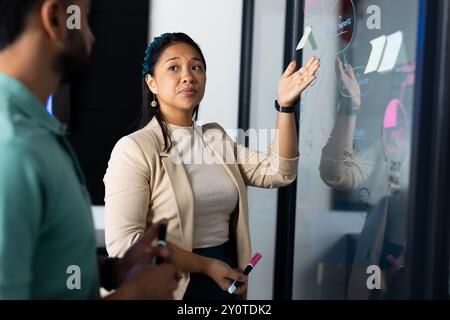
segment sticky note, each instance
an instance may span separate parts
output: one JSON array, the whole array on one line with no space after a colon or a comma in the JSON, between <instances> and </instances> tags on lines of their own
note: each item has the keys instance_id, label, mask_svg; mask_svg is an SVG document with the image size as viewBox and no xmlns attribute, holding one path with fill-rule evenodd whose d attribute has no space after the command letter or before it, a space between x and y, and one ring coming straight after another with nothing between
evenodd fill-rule
<instances>
[{"instance_id":1,"label":"sticky note","mask_svg":"<svg viewBox=\"0 0 450 320\"><path fill-rule=\"evenodd\" d=\"M312 32L312 27L310 26L306 26L308 27L305 27L303 35L296 49L296 50L300 50L303 49L307 42L308 40L313 50L316 50L317 48L317 44L315 40L314 36Z\"/></svg>"},{"instance_id":2,"label":"sticky note","mask_svg":"<svg viewBox=\"0 0 450 320\"><path fill-rule=\"evenodd\" d=\"M396 128L397 126L397 107L400 102L398 99L395 99L391 100L386 110L384 118L384 128L387 129L392 128Z\"/></svg>"},{"instance_id":3,"label":"sticky note","mask_svg":"<svg viewBox=\"0 0 450 320\"><path fill-rule=\"evenodd\" d=\"M387 39L387 37L383 35L383 36L379 37L375 39L370 42L372 47L371 53L364 74L367 74L376 71L378 68L383 55L383 54Z\"/></svg>"},{"instance_id":4,"label":"sticky note","mask_svg":"<svg viewBox=\"0 0 450 320\"><path fill-rule=\"evenodd\" d=\"M402 47L403 41L403 35L402 31L399 31L393 34L392 34L387 37L386 49L385 47L383 59L377 71L381 73L388 72L394 69L400 53Z\"/></svg>"}]
</instances>

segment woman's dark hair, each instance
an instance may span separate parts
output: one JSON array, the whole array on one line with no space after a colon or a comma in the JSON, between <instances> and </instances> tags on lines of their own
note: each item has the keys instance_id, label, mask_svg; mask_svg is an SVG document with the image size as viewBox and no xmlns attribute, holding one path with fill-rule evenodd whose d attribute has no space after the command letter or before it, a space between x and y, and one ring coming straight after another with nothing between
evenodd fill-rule
<instances>
[{"instance_id":1,"label":"woman's dark hair","mask_svg":"<svg viewBox=\"0 0 450 320\"><path fill-rule=\"evenodd\" d=\"M151 107L151 102L155 99L157 102L157 99L150 90L145 80L146 75L150 74L153 78L156 65L161 55L168 46L177 43L184 43L189 45L198 51L206 70L206 62L200 47L187 35L183 33L165 33L158 37L156 37L146 50L143 66L143 80L142 84L143 90L143 100L141 116L139 123L139 129L145 127L155 116L160 126L163 134L165 145L164 151L169 151L171 147L172 143L168 133L167 122L159 107ZM194 120L197 120L199 105L194 108L193 115Z\"/></svg>"}]
</instances>

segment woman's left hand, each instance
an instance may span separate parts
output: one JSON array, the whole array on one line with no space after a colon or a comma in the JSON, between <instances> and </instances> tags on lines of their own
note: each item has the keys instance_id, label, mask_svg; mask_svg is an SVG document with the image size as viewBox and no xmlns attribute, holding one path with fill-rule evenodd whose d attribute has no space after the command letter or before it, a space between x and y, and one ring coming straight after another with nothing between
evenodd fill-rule
<instances>
[{"instance_id":1,"label":"woman's left hand","mask_svg":"<svg viewBox=\"0 0 450 320\"><path fill-rule=\"evenodd\" d=\"M301 68L298 71L294 72L296 67L296 62L294 61L291 62L282 76L278 84L278 91L277 89L278 96L277 100L279 105L284 107L288 107L293 105L300 95L316 78L316 72L320 66L320 60L314 56L310 58L308 62Z\"/></svg>"},{"instance_id":2,"label":"woman's left hand","mask_svg":"<svg viewBox=\"0 0 450 320\"><path fill-rule=\"evenodd\" d=\"M222 289L222 290L227 291L229 287L234 281L238 281L240 283L235 292L236 295L241 295L246 291L248 278L242 274L240 269L232 269L229 265L222 261L217 259L211 258L206 258L207 262L205 265L206 269L205 269L204 273L216 282Z\"/></svg>"}]
</instances>

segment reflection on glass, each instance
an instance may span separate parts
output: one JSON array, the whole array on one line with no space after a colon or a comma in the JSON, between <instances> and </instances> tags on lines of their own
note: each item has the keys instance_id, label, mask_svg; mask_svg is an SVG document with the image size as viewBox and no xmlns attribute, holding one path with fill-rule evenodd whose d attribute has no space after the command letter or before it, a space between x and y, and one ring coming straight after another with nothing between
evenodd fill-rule
<instances>
[{"instance_id":1,"label":"reflection on glass","mask_svg":"<svg viewBox=\"0 0 450 320\"><path fill-rule=\"evenodd\" d=\"M52 115L53 113L53 94L49 96L46 103L46 107L45 107L47 112Z\"/></svg>"},{"instance_id":2,"label":"reflection on glass","mask_svg":"<svg viewBox=\"0 0 450 320\"><path fill-rule=\"evenodd\" d=\"M303 157L300 163L297 208L296 256L294 276L294 298L335 299L393 299L402 297L404 257L406 242L406 211L409 177L412 110L415 79L415 59L418 1L402 0L379 3L382 21L380 30L369 28L367 10L371 1L331 0L316 0L305 3L305 26L310 27L316 38L317 50L305 44L303 55L305 60L311 55L318 55L322 63L322 71L315 86L308 90L302 102L300 137L300 152Z\"/></svg>"}]
</instances>

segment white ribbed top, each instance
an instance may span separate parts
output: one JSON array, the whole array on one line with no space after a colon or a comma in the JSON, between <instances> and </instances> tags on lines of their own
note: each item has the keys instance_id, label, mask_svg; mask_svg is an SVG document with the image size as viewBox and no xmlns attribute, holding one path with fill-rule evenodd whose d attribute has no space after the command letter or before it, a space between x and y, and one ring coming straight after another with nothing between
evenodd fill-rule
<instances>
[{"instance_id":1,"label":"white ribbed top","mask_svg":"<svg viewBox=\"0 0 450 320\"><path fill-rule=\"evenodd\" d=\"M216 164L215 159L211 156L202 139L202 128L194 124L192 127L181 127L169 124L169 129L171 136L174 150L181 156L193 194L194 200L194 221L193 248L205 248L220 245L229 240L229 223L231 214L237 206L238 200L238 192L234 183L221 164Z\"/></svg>"}]
</instances>

